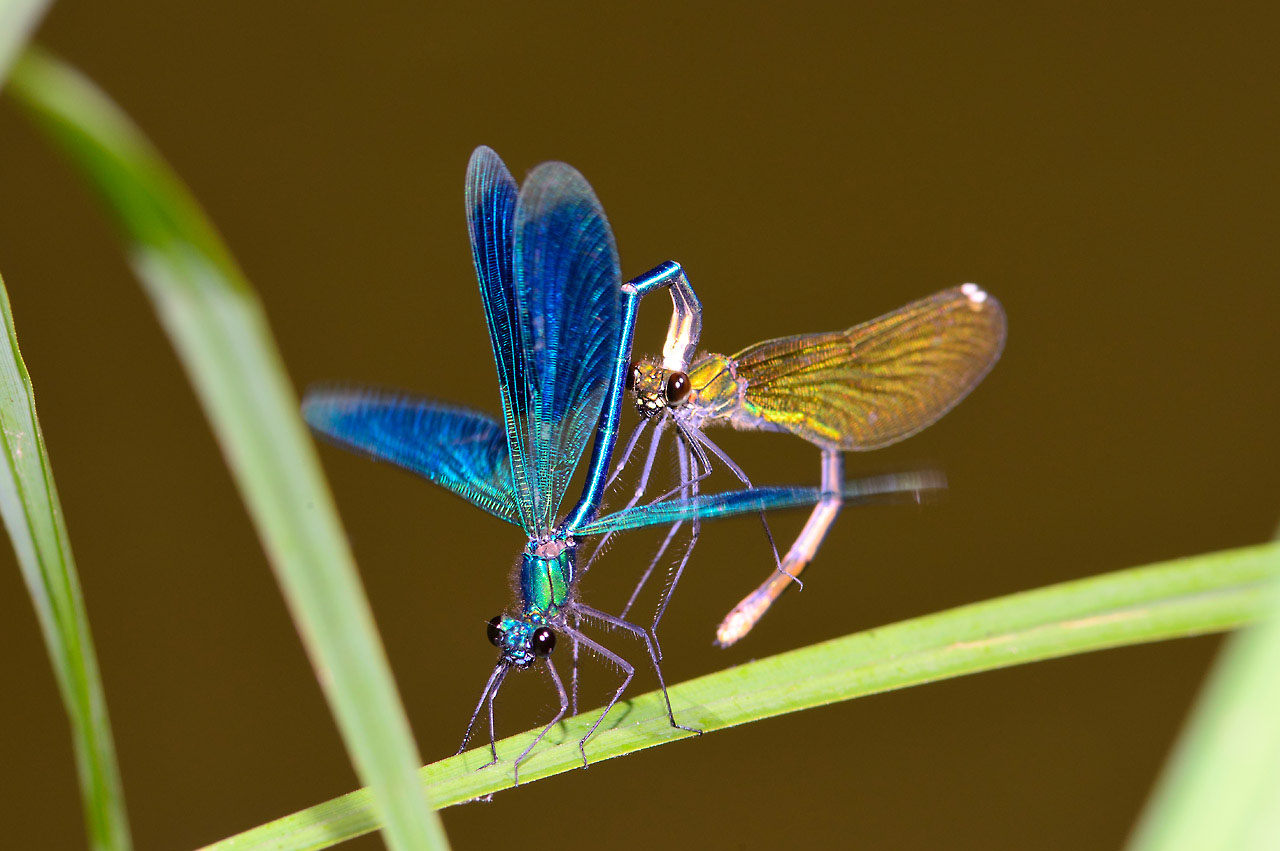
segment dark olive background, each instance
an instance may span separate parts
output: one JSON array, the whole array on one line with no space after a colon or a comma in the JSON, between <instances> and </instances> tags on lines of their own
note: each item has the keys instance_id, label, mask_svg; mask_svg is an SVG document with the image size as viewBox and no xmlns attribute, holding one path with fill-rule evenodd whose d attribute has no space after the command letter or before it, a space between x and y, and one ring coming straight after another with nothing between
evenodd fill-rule
<instances>
[{"instance_id":1,"label":"dark olive background","mask_svg":"<svg viewBox=\"0 0 1280 851\"><path fill-rule=\"evenodd\" d=\"M832 11L800 4L725 7L426 4L135 3L56 5L41 37L96 78L147 131L204 203L260 293L294 382L359 381L414 390L497 411L497 389L461 215L464 163L475 144L495 146L518 176L543 159L566 159L587 174L608 210L628 276L671 257L685 264L706 305L705 345L726 352L770 336L844 327L960 281L979 281L1006 304L1011 330L1003 361L978 391L936 427L896 448L847 460L854 473L935 464L951 477L943 504L846 511L808 577L741 646L719 652L710 643L718 618L770 568L758 526L743 520L708 529L663 628L671 682L890 621L1048 583L1268 538L1280 504L1277 404L1276 97L1272 19L1181 11L955 12L919 6ZM194 397L103 216L7 101L0 106L0 255L84 583L139 848L191 848L347 791L357 783L255 536ZM870 848L1105 848L1120 844L1138 812L1219 642L1206 638L1097 654L938 684L771 720L581 770L443 814L458 848L510 842L556 848L771 847L793 839ZM424 759L451 754L493 658L482 626L506 601L505 574L522 542L519 533L429 485L326 447L321 449ZM7 554L0 575L0 634L7 674L0 709L1 821L10 847L75 848L84 844L67 728L27 596ZM783 436L722 433L722 443L760 482L817 482L817 452ZM586 585L590 602L616 607L657 539L640 533L620 542ZM549 684L526 675L500 705L505 733L528 728L554 708ZM658 348L668 305L645 306L641 347ZM612 675L592 668L592 699L603 697ZM793 534L802 517L785 516L774 529Z\"/></svg>"}]
</instances>

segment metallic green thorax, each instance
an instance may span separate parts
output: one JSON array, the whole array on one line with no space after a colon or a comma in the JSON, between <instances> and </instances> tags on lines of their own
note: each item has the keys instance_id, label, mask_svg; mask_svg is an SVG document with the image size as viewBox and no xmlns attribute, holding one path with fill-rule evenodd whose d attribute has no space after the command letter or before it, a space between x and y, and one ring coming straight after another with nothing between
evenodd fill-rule
<instances>
[{"instance_id":1,"label":"metallic green thorax","mask_svg":"<svg viewBox=\"0 0 1280 851\"><path fill-rule=\"evenodd\" d=\"M542 543L530 542L523 555L520 571L520 589L525 618L552 618L568 600L575 569L575 550L572 543L561 540L552 540Z\"/></svg>"},{"instance_id":2,"label":"metallic green thorax","mask_svg":"<svg viewBox=\"0 0 1280 851\"><path fill-rule=\"evenodd\" d=\"M735 360L724 355L707 353L701 356L691 366L688 373L692 389L690 400L703 409L708 417L725 417L741 403L745 383L738 378Z\"/></svg>"}]
</instances>

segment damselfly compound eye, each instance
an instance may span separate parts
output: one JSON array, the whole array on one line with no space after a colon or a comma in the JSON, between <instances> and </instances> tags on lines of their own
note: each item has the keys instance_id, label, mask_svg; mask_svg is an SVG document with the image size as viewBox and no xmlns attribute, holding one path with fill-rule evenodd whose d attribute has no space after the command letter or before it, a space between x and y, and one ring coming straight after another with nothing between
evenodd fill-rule
<instances>
[{"instance_id":1,"label":"damselfly compound eye","mask_svg":"<svg viewBox=\"0 0 1280 851\"><path fill-rule=\"evenodd\" d=\"M636 386L640 379L640 369L636 364L631 363L627 371L625 384L626 390L634 392Z\"/></svg>"},{"instance_id":2,"label":"damselfly compound eye","mask_svg":"<svg viewBox=\"0 0 1280 851\"><path fill-rule=\"evenodd\" d=\"M556 641L554 632L549 627L540 627L534 631L531 637L532 650L535 656L542 658L548 657L554 649Z\"/></svg>"},{"instance_id":3,"label":"damselfly compound eye","mask_svg":"<svg viewBox=\"0 0 1280 851\"><path fill-rule=\"evenodd\" d=\"M666 400L669 405L678 405L686 399L690 390L690 383L687 375L683 372L673 372L668 378L666 384Z\"/></svg>"},{"instance_id":4,"label":"damselfly compound eye","mask_svg":"<svg viewBox=\"0 0 1280 851\"><path fill-rule=\"evenodd\" d=\"M501 646L504 635L500 627L502 619L500 615L494 617L488 622L486 630L488 641L495 646Z\"/></svg>"}]
</instances>

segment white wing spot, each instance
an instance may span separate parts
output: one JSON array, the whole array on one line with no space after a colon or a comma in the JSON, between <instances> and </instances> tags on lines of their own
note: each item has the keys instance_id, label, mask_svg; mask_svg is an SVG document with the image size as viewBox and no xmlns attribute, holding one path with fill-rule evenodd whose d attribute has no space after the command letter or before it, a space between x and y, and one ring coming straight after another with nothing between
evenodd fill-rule
<instances>
[{"instance_id":1,"label":"white wing spot","mask_svg":"<svg viewBox=\"0 0 1280 851\"><path fill-rule=\"evenodd\" d=\"M988 294L977 285L973 283L966 283L961 286L962 293L974 304L981 304L988 298Z\"/></svg>"}]
</instances>

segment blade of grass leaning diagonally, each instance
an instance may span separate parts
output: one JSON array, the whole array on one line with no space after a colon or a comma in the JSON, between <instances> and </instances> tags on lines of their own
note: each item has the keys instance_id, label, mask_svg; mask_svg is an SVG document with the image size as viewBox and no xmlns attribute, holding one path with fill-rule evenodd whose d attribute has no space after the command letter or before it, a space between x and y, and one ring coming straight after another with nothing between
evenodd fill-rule
<instances>
[{"instance_id":1,"label":"blade of grass leaning diagonally","mask_svg":"<svg viewBox=\"0 0 1280 851\"><path fill-rule=\"evenodd\" d=\"M1280 595L1276 596L1264 620L1232 637L1216 663L1132 839L1130 851L1203 851L1207 849L1231 849L1235 851L1272 851L1280 846L1280 675Z\"/></svg>"},{"instance_id":2,"label":"blade of grass leaning diagonally","mask_svg":"<svg viewBox=\"0 0 1280 851\"><path fill-rule=\"evenodd\" d=\"M196 201L138 129L101 90L67 64L43 52L28 50L14 66L9 91L98 193L125 235L131 260L196 389L268 555L360 779L373 789L387 845L398 850L446 847L439 819L428 808L414 772L421 762L314 446L301 421L297 402L258 299Z\"/></svg>"},{"instance_id":3,"label":"blade of grass leaning diagonally","mask_svg":"<svg viewBox=\"0 0 1280 851\"><path fill-rule=\"evenodd\" d=\"M51 4L51 0L0 0L0 89L8 73L10 68L33 33Z\"/></svg>"},{"instance_id":4,"label":"blade of grass leaning diagonally","mask_svg":"<svg viewBox=\"0 0 1280 851\"><path fill-rule=\"evenodd\" d=\"M7 292L0 278L0 316L8 344L0 346L0 441L4 450L0 468L0 510L26 584L31 596L69 721L90 847L98 851L125 851L131 847L127 818L102 684L71 547L36 410L31 382L19 349Z\"/></svg>"},{"instance_id":5,"label":"blade of grass leaning diagonally","mask_svg":"<svg viewBox=\"0 0 1280 851\"><path fill-rule=\"evenodd\" d=\"M1221 631L1250 622L1267 608L1280 580L1280 545L1272 544L1198 556L1044 587L889 625L745 664L671 687L669 693L680 720L709 732L816 706L979 672L1103 649ZM317 851L374 830L380 825L367 790L359 790L212 844L202 851ZM420 775L435 807L450 806L512 786L511 761L537 731L531 730L498 743L501 764L478 772L476 768L488 760L487 746L424 767ZM669 727L659 692L637 697L610 715L587 747L593 763L693 735ZM521 781L532 781L581 767L577 741L599 714L597 709L571 719L546 738L521 769Z\"/></svg>"}]
</instances>

